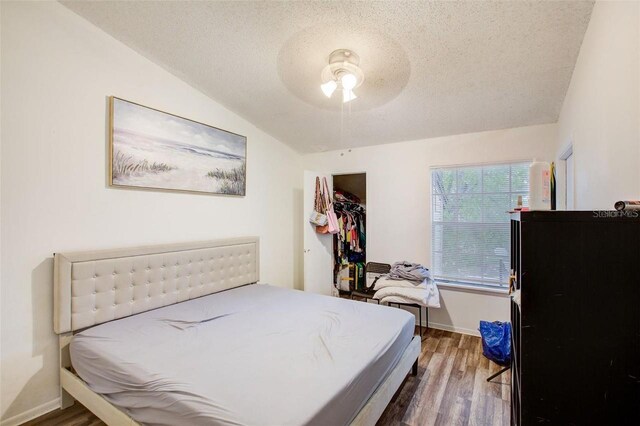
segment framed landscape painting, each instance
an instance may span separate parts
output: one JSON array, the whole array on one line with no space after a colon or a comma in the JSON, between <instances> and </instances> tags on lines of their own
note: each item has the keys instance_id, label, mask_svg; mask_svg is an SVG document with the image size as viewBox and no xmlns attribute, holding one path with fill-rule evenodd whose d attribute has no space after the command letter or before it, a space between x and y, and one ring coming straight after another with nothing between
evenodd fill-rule
<instances>
[{"instance_id":1,"label":"framed landscape painting","mask_svg":"<svg viewBox=\"0 0 640 426\"><path fill-rule=\"evenodd\" d=\"M110 97L110 185L114 186L244 196L246 191L246 137L115 97Z\"/></svg>"}]
</instances>

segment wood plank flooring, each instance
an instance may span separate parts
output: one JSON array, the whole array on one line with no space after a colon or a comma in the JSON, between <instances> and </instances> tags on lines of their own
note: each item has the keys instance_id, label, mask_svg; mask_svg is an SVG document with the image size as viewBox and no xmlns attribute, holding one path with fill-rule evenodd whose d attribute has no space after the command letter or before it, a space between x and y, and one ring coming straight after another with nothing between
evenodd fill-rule
<instances>
[{"instance_id":1,"label":"wood plank flooring","mask_svg":"<svg viewBox=\"0 0 640 426\"><path fill-rule=\"evenodd\" d=\"M482 355L481 340L477 337L433 329L429 329L427 339L423 341L417 376L408 376L400 390L394 397L378 422L377 426L476 425L497 426L510 424L510 373L509 370L489 383L485 379L502 367L490 362Z\"/></svg>"},{"instance_id":2,"label":"wood plank flooring","mask_svg":"<svg viewBox=\"0 0 640 426\"><path fill-rule=\"evenodd\" d=\"M485 382L487 377L501 368L482 356L480 338L440 330L428 329L427 339L423 341L417 376L408 376L400 390L394 397L378 422L378 426L477 425L496 426L509 424L510 401L510 376L509 371L490 383ZM77 402L73 406L63 411L58 410L26 423L25 426L42 426L46 425L67 426L104 426L102 422Z\"/></svg>"}]
</instances>

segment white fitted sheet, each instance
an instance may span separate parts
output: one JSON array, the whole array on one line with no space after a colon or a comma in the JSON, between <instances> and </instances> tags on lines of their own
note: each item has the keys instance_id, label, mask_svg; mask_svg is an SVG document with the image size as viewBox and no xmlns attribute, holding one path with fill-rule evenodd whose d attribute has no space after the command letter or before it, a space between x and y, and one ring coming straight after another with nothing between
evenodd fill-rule
<instances>
[{"instance_id":1,"label":"white fitted sheet","mask_svg":"<svg viewBox=\"0 0 640 426\"><path fill-rule=\"evenodd\" d=\"M96 326L75 335L71 343L72 366L88 386L141 423L163 425L344 425L351 421L397 362L411 340L414 332L414 316L402 310L264 285L255 284L218 293Z\"/></svg>"}]
</instances>

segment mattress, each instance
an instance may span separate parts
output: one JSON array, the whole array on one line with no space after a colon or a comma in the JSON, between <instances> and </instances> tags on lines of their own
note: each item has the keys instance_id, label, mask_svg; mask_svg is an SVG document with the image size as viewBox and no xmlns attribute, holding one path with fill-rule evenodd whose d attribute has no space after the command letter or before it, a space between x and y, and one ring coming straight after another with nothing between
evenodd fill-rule
<instances>
[{"instance_id":1,"label":"mattress","mask_svg":"<svg viewBox=\"0 0 640 426\"><path fill-rule=\"evenodd\" d=\"M414 316L402 310L259 284L254 284L195 299L93 327L74 336L70 346L72 364L77 373L91 388L141 424L168 425L342 425L350 423L398 361L411 340L414 332Z\"/></svg>"}]
</instances>

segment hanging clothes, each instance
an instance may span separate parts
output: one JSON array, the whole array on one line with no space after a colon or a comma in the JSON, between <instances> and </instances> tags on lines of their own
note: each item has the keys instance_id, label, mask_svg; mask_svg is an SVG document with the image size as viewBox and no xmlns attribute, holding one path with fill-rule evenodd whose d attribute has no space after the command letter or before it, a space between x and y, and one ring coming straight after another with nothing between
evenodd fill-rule
<instances>
[{"instance_id":1,"label":"hanging clothes","mask_svg":"<svg viewBox=\"0 0 640 426\"><path fill-rule=\"evenodd\" d=\"M347 202L338 202L334 203L334 211L338 217L338 224L339 230L334 239L336 258L335 260L337 264L345 265L349 263L362 262L365 260L366 242L364 229L366 221L366 216L365 207L359 204Z\"/></svg>"},{"instance_id":2,"label":"hanging clothes","mask_svg":"<svg viewBox=\"0 0 640 426\"><path fill-rule=\"evenodd\" d=\"M360 269L364 274L364 268L366 256L366 239L365 235L366 213L365 206L356 202L349 200L359 200L351 194L344 192L336 193L334 205L334 210L338 218L338 233L334 235L334 277L339 278L341 271L345 273L345 269L349 269L350 283L351 287L355 289L364 288L364 285L359 285L361 280L357 280Z\"/></svg>"}]
</instances>

